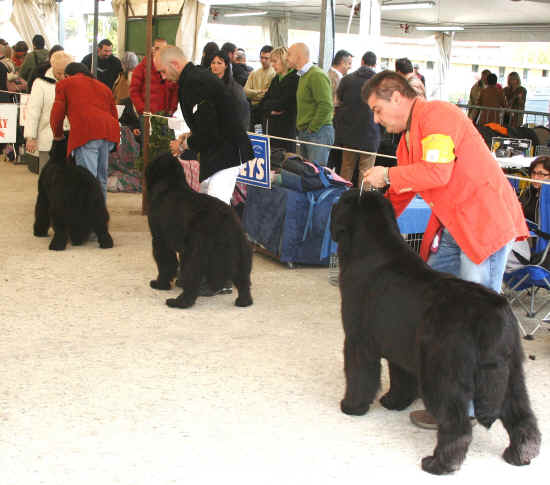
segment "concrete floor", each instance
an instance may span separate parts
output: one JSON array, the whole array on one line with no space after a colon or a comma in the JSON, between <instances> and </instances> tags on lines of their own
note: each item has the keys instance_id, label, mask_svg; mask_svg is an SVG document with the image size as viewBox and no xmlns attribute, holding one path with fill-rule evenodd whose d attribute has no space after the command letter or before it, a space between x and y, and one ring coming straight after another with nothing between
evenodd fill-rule
<instances>
[{"instance_id":1,"label":"concrete floor","mask_svg":"<svg viewBox=\"0 0 550 485\"><path fill-rule=\"evenodd\" d=\"M419 460L433 450L436 432L417 429L409 423L408 411L390 413L376 402L366 416L353 418L338 411L344 387L342 351L343 339L337 289L327 283L327 269L310 267L293 270L256 253L252 277L254 306L243 309L233 306L234 295L199 299L191 310L168 309L163 300L178 293L153 291L148 283L156 274L147 222L140 214L141 195L108 194L114 249L100 250L95 242L61 252L47 251L49 240L31 236L37 177L22 166L1 163L0 168L0 278L0 353L3 373L0 388L0 485L98 485L121 484L142 485L235 483L246 484L368 484L373 477L396 483L398 479L425 483L439 479L420 471ZM443 480L449 483L478 483L487 476L495 483L544 482L550 470L550 452L545 440L550 434L550 331L542 329L534 342L524 341L525 351L537 358L525 362L529 390L543 436L542 454L528 467L516 468L505 463L500 457L508 438L499 422L489 431L476 425L470 450L461 471ZM388 388L387 377L384 371L382 393ZM418 400L410 410L422 407Z\"/></svg>"}]
</instances>

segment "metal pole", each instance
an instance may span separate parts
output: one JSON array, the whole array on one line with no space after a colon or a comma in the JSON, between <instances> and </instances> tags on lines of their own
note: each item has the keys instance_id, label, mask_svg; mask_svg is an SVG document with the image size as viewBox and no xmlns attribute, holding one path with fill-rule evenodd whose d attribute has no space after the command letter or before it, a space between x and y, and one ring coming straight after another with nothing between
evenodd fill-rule
<instances>
[{"instance_id":1,"label":"metal pole","mask_svg":"<svg viewBox=\"0 0 550 485\"><path fill-rule=\"evenodd\" d=\"M97 77L97 47L98 25L99 8L98 6L99 0L94 0L94 15L93 34L92 57L92 71L93 75Z\"/></svg>"},{"instance_id":2,"label":"metal pole","mask_svg":"<svg viewBox=\"0 0 550 485\"><path fill-rule=\"evenodd\" d=\"M64 40L65 29L64 26L64 12L63 1L59 0L57 4L58 10L58 43L63 46Z\"/></svg>"},{"instance_id":3,"label":"metal pole","mask_svg":"<svg viewBox=\"0 0 550 485\"><path fill-rule=\"evenodd\" d=\"M150 101L151 69L152 57L151 59L152 49L152 0L148 0L147 11L146 36L146 61L145 84L145 103L144 112L150 113ZM149 152L150 124L151 120L149 116L145 116L143 126L144 126L143 143L143 159L144 163L143 168L143 174L145 174L145 170L149 163ZM145 180L143 175L142 190L142 214L145 215L148 213L148 206Z\"/></svg>"},{"instance_id":4,"label":"metal pole","mask_svg":"<svg viewBox=\"0 0 550 485\"><path fill-rule=\"evenodd\" d=\"M335 0L322 0L322 9L320 34L319 57L319 67L324 70L328 70L331 65L334 52L334 38L335 4Z\"/></svg>"}]
</instances>

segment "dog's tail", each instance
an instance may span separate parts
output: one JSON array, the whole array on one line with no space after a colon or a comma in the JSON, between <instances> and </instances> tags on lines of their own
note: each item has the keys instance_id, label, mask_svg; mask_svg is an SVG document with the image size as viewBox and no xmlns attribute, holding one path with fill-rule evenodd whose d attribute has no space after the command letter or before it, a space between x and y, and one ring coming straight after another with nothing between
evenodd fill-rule
<instances>
[{"instance_id":1,"label":"dog's tail","mask_svg":"<svg viewBox=\"0 0 550 485\"><path fill-rule=\"evenodd\" d=\"M474 400L475 416L479 423L488 428L500 417L505 398L509 387L510 375L511 370L516 367L521 367L524 356L520 343L517 322L507 302L502 301L501 308L481 322L478 327L478 340L479 358L475 372L475 389Z\"/></svg>"}]
</instances>

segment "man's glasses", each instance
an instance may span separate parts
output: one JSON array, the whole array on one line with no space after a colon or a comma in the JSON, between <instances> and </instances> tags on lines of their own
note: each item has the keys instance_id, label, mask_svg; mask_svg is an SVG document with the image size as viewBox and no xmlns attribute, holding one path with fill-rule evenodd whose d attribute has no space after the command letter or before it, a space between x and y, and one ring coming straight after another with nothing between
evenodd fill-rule
<instances>
[{"instance_id":1,"label":"man's glasses","mask_svg":"<svg viewBox=\"0 0 550 485\"><path fill-rule=\"evenodd\" d=\"M539 171L533 171L531 174L531 175L540 177L544 177L545 178L550 176L550 173Z\"/></svg>"}]
</instances>

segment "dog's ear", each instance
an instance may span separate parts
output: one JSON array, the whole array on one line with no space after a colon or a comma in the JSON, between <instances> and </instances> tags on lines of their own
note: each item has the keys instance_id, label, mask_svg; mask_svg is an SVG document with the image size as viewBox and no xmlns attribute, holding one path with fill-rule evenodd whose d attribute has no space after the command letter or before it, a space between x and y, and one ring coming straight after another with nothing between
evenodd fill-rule
<instances>
[{"instance_id":1,"label":"dog's ear","mask_svg":"<svg viewBox=\"0 0 550 485\"><path fill-rule=\"evenodd\" d=\"M65 137L64 139L60 140L53 140L51 148L49 154L50 160L59 163L64 163L67 159L67 141Z\"/></svg>"},{"instance_id":2,"label":"dog's ear","mask_svg":"<svg viewBox=\"0 0 550 485\"><path fill-rule=\"evenodd\" d=\"M330 227L332 239L337 242L341 241L344 234L348 233L353 217L353 212L354 208L357 204L358 198L358 190L351 190L344 193L336 204L332 207L331 216Z\"/></svg>"}]
</instances>

